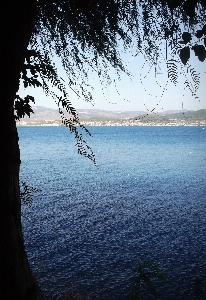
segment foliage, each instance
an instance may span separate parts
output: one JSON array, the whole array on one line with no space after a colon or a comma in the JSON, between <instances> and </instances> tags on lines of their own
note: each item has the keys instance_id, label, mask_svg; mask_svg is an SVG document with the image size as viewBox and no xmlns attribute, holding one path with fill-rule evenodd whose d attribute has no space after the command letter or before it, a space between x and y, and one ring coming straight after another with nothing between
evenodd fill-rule
<instances>
[{"instance_id":1,"label":"foliage","mask_svg":"<svg viewBox=\"0 0 206 300\"><path fill-rule=\"evenodd\" d=\"M28 86L38 86L42 87L46 94L52 96L57 104L59 108L59 112L61 116L63 124L69 128L72 133L74 133L77 142L78 152L79 153L89 158L95 163L95 158L93 153L91 149L87 144L84 139L81 133L78 131L77 126L79 126L84 130L90 135L91 135L89 131L82 125L81 125L76 111L69 100L69 96L63 83L59 78L55 66L47 55L43 58L40 51L34 50L26 50L26 61L22 67L21 78L23 81L25 89ZM27 106L28 111L24 111L24 115L19 108L25 108L25 105L30 105L27 103L22 107L22 99L19 100L19 96L15 95L17 100L15 103L15 108L17 112L17 118L21 117L25 115L25 113L30 116L30 112L33 112L30 106ZM56 87L61 94L60 95L53 91L51 87ZM69 118L65 116L63 109L65 109L69 116ZM26 100L32 98L34 103L34 98L28 95ZM49 83L51 86L50 88Z\"/></svg>"},{"instance_id":2,"label":"foliage","mask_svg":"<svg viewBox=\"0 0 206 300\"><path fill-rule=\"evenodd\" d=\"M31 206L33 201L33 197L34 193L40 193L41 191L42 190L33 187L26 184L26 182L21 182L20 184L21 190L20 195L21 201L30 207Z\"/></svg>"},{"instance_id":3,"label":"foliage","mask_svg":"<svg viewBox=\"0 0 206 300\"><path fill-rule=\"evenodd\" d=\"M189 32L183 32L182 37L182 41L178 42L181 44L188 45L180 49L180 58L183 64L185 64L189 61L190 57L190 50L193 50L195 54L202 63L205 60L206 56L206 48L205 50L206 44L206 23L202 28L201 30L197 30L193 36L192 38L192 34ZM196 43L198 42L199 44ZM193 40L193 44L192 42Z\"/></svg>"},{"instance_id":4,"label":"foliage","mask_svg":"<svg viewBox=\"0 0 206 300\"><path fill-rule=\"evenodd\" d=\"M78 130L78 125L89 134L85 127L81 125L76 111L71 102L71 97L67 91L67 87L79 97L93 104L92 92L95 87L88 85L88 78L94 74L98 75L101 83L106 87L114 81L110 74L112 68L118 79L121 72L129 73L122 59L122 54L132 48L138 53L143 53L152 64L157 65L161 50L159 46L161 40L166 40L166 60L167 58L167 47L171 48L177 57L179 56L184 65L189 61L190 51L192 49L202 62L205 57L205 46L193 42L192 35L205 40L205 9L206 5L203 0L195 1L188 0L184 1L177 0L173 1L169 0L136 0L132 1L128 0L121 1L113 0L92 0L88 1L76 0L38 0L36 19L32 37L28 48L25 54L25 62L22 67L21 78L25 86L42 87L46 94L52 96L58 105L63 123L75 134L79 153L89 158L95 162L94 154L81 135ZM17 95L15 107L17 111L17 118L28 115L32 112L27 100L32 101L32 98L22 99ZM60 78L53 59L54 55L59 57L68 77L67 82ZM168 62L169 77L175 84L177 81L176 58L172 58L172 62ZM182 32L182 28L189 28L191 32ZM179 36L182 36L182 42L179 42ZM197 76L195 83L197 88L198 82Z\"/></svg>"},{"instance_id":5,"label":"foliage","mask_svg":"<svg viewBox=\"0 0 206 300\"><path fill-rule=\"evenodd\" d=\"M33 113L34 113L32 108L30 104L30 102L36 103L35 102L34 97L28 95L23 99L18 95L16 95L15 99L14 108L16 112L15 119L18 120L19 120L25 116L26 113L30 118L30 114Z\"/></svg>"},{"instance_id":6,"label":"foliage","mask_svg":"<svg viewBox=\"0 0 206 300\"><path fill-rule=\"evenodd\" d=\"M161 271L157 265L149 261L139 261L137 267L134 271L135 275L135 280L134 289L132 295L132 299L139 299L141 291L145 290L147 291L156 298L160 298L160 295L154 283L154 280L166 280L166 275Z\"/></svg>"}]
</instances>

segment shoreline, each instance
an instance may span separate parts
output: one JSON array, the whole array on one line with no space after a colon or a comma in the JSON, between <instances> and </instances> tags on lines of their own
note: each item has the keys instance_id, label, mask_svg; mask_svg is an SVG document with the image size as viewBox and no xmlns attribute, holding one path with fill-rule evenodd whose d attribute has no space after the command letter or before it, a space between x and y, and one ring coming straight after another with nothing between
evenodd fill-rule
<instances>
[{"instance_id":1,"label":"shoreline","mask_svg":"<svg viewBox=\"0 0 206 300\"><path fill-rule=\"evenodd\" d=\"M206 122L199 124L194 123L186 124L179 123L175 124L169 124L171 123L165 124L153 124L149 123L145 124L127 124L129 125L121 124L82 124L81 122L81 125L83 125L87 127L150 127L148 126L157 127L176 127L185 126L192 127L190 126L197 127L202 127L206 126ZM55 124L18 124L15 126L20 127L65 127L64 123L59 125ZM78 125L77 127L79 127Z\"/></svg>"}]
</instances>

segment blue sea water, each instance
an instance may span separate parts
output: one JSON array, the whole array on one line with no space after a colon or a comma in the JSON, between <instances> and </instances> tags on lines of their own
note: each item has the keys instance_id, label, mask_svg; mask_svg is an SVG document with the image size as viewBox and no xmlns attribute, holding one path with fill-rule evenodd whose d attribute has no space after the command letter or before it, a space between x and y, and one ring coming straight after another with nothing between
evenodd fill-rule
<instances>
[{"instance_id":1,"label":"blue sea water","mask_svg":"<svg viewBox=\"0 0 206 300\"><path fill-rule=\"evenodd\" d=\"M96 156L98 168L89 160L77 154L74 138L65 127L18 127L21 158L21 180L34 187L41 189L41 193L35 195L32 206L22 205L22 219L25 242L30 264L44 291L51 299L61 299L61 293L72 287L86 292L92 296L99 295L99 299L110 299L125 300L130 299L133 283L134 273L138 260L154 262L167 276L167 281L154 281L163 299L198 299L195 293L195 278L206 278L206 128L192 127L88 127L94 137L85 137ZM143 290L142 299L155 299Z\"/></svg>"}]
</instances>

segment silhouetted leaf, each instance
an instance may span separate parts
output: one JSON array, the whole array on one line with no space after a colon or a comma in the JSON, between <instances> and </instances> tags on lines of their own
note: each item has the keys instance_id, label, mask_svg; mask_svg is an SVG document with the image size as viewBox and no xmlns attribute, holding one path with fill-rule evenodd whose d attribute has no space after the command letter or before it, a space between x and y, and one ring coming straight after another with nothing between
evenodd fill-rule
<instances>
[{"instance_id":1,"label":"silhouetted leaf","mask_svg":"<svg viewBox=\"0 0 206 300\"><path fill-rule=\"evenodd\" d=\"M181 49L180 52L180 58L183 64L186 64L188 61L190 57L190 49L189 47L185 47Z\"/></svg>"},{"instance_id":2,"label":"silhouetted leaf","mask_svg":"<svg viewBox=\"0 0 206 300\"><path fill-rule=\"evenodd\" d=\"M183 40L186 45L189 41L190 43L191 38L192 40L191 33L187 32L183 32L182 37Z\"/></svg>"},{"instance_id":3,"label":"silhouetted leaf","mask_svg":"<svg viewBox=\"0 0 206 300\"><path fill-rule=\"evenodd\" d=\"M168 79L169 77L171 81L172 82L173 82L176 86L178 77L177 66L177 61L176 61L172 59L167 61Z\"/></svg>"},{"instance_id":4,"label":"silhouetted leaf","mask_svg":"<svg viewBox=\"0 0 206 300\"><path fill-rule=\"evenodd\" d=\"M202 45L194 45L192 48L192 49L195 53L195 54L202 63L205 59L206 57L206 51L204 46Z\"/></svg>"},{"instance_id":5,"label":"silhouetted leaf","mask_svg":"<svg viewBox=\"0 0 206 300\"><path fill-rule=\"evenodd\" d=\"M201 38L203 35L203 31L202 30L198 30L196 34L197 39L198 38Z\"/></svg>"},{"instance_id":6,"label":"silhouetted leaf","mask_svg":"<svg viewBox=\"0 0 206 300\"><path fill-rule=\"evenodd\" d=\"M191 75L192 80L194 84L193 87L194 85L194 95L198 89L200 85L200 74L197 73L194 68L190 68L189 71Z\"/></svg>"},{"instance_id":7,"label":"silhouetted leaf","mask_svg":"<svg viewBox=\"0 0 206 300\"><path fill-rule=\"evenodd\" d=\"M31 207L33 199L34 192L35 193L40 193L41 191L42 190L33 187L26 184L26 182L20 182L20 195L21 201L27 205L27 206Z\"/></svg>"},{"instance_id":8,"label":"silhouetted leaf","mask_svg":"<svg viewBox=\"0 0 206 300\"><path fill-rule=\"evenodd\" d=\"M23 99L18 96L20 95L16 95L15 99L16 99L14 103L14 108L16 112L15 119L18 120L19 120L25 116L26 113L30 118L30 114L33 113L34 113L32 108L29 103L30 101L34 103L35 103L35 98L29 95L28 95Z\"/></svg>"}]
</instances>

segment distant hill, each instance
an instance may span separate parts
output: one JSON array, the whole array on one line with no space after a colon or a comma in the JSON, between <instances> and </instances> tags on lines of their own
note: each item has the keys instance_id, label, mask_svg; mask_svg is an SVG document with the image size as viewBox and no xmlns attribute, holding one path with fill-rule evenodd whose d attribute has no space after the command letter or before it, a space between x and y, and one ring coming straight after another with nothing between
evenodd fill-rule
<instances>
[{"instance_id":1,"label":"distant hill","mask_svg":"<svg viewBox=\"0 0 206 300\"><path fill-rule=\"evenodd\" d=\"M141 111L123 111L125 112L117 111L111 111L96 109L77 109L77 112L79 116L80 120L99 119L124 119L133 118L145 115L147 115L147 112ZM33 106L34 114L31 114L31 118L25 117L24 120L28 122L29 121L42 121L46 120L50 121L55 120L61 120L60 115L58 109L47 108L42 106ZM159 117L167 115L173 116L175 117L182 116L183 112L185 113L183 114L188 114L188 117L195 115L196 117L197 113L199 117L203 117L205 113L206 110L196 111L198 112L183 110L172 110L174 111L169 110L169 111L162 112L157 114L153 114L149 113L150 117Z\"/></svg>"},{"instance_id":2,"label":"distant hill","mask_svg":"<svg viewBox=\"0 0 206 300\"><path fill-rule=\"evenodd\" d=\"M119 111L111 111L96 109L78 109L76 110L79 116L79 118L85 120L85 119L98 118L116 118L114 119L121 118L131 118L146 113L143 111L127 111L123 112ZM60 118L59 110L57 109L48 108L40 106L34 106L33 108L34 114L31 115L32 120L59 120ZM30 119L27 117L25 117L25 121L26 120Z\"/></svg>"},{"instance_id":3,"label":"distant hill","mask_svg":"<svg viewBox=\"0 0 206 300\"><path fill-rule=\"evenodd\" d=\"M189 120L189 119L198 120L206 120L206 109L200 109L202 110L192 111L188 111L184 112L184 116L186 118ZM183 114L183 113L173 113L172 116L174 118L182 118Z\"/></svg>"},{"instance_id":4,"label":"distant hill","mask_svg":"<svg viewBox=\"0 0 206 300\"><path fill-rule=\"evenodd\" d=\"M206 121L206 109L200 109L202 110L193 111L189 111L183 110L178 112L178 111L172 113L170 110L169 113L165 112L160 114L152 114L140 116L136 116L135 120L136 119L139 119L146 122L151 121L156 121L156 122L165 120L164 121L166 122L168 119L168 121L175 120L179 121L180 120L184 120L188 122L205 121Z\"/></svg>"},{"instance_id":5,"label":"distant hill","mask_svg":"<svg viewBox=\"0 0 206 300\"><path fill-rule=\"evenodd\" d=\"M177 111L167 111L156 114L149 113L141 111L127 111L123 112L117 111L110 111L95 109L78 109L77 111L81 124L87 126L180 126L191 125L195 126L202 125L206 126L206 109L195 111L189 111L185 110ZM59 126L63 125L61 121L61 117L59 113L58 109L47 108L40 106L36 106L32 108L36 114L32 114L31 118L26 117L19 122L16 124L22 126L28 125L33 126Z\"/></svg>"}]
</instances>

